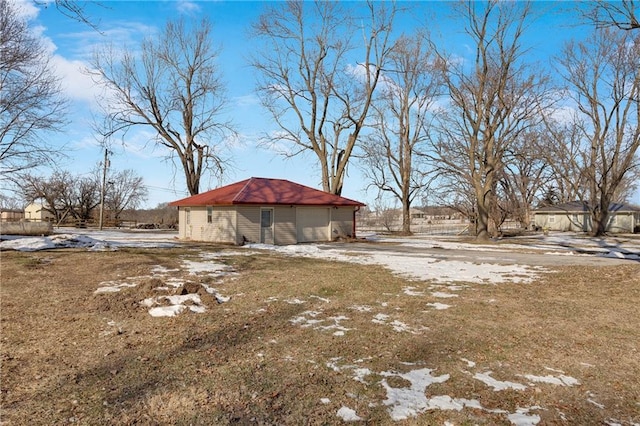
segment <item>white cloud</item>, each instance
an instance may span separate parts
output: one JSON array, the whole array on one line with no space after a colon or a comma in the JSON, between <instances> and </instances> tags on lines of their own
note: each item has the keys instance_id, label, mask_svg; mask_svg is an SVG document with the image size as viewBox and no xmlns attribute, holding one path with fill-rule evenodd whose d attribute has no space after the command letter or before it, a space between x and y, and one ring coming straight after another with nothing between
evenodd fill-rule
<instances>
[{"instance_id":1,"label":"white cloud","mask_svg":"<svg viewBox=\"0 0 640 426\"><path fill-rule=\"evenodd\" d=\"M59 55L54 55L51 61L57 75L61 78L62 88L67 96L74 101L86 102L93 107L96 105L96 98L101 92L100 87L94 83L91 77L84 71L89 66L81 60L70 60Z\"/></svg>"},{"instance_id":2,"label":"white cloud","mask_svg":"<svg viewBox=\"0 0 640 426\"><path fill-rule=\"evenodd\" d=\"M246 95L234 97L233 100L236 106L239 107L249 107L253 106L258 105L260 104L260 100L257 95L251 94L250 95Z\"/></svg>"},{"instance_id":3,"label":"white cloud","mask_svg":"<svg viewBox=\"0 0 640 426\"><path fill-rule=\"evenodd\" d=\"M36 18L39 12L39 10L31 0L13 0L12 5L18 17L20 17L28 21Z\"/></svg>"},{"instance_id":4,"label":"white cloud","mask_svg":"<svg viewBox=\"0 0 640 426\"><path fill-rule=\"evenodd\" d=\"M201 9L199 5L192 1L188 0L179 0L177 3L177 8L180 13L189 15L200 11Z\"/></svg>"}]
</instances>

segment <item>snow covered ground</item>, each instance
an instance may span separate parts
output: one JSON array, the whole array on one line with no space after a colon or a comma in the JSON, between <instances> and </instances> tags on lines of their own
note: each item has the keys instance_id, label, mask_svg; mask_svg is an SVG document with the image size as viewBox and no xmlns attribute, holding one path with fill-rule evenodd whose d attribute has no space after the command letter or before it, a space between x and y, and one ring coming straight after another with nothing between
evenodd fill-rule
<instances>
[{"instance_id":1,"label":"snow covered ground","mask_svg":"<svg viewBox=\"0 0 640 426\"><path fill-rule=\"evenodd\" d=\"M246 255L258 252L290 256L299 256L362 264L381 265L417 284L403 288L403 294L410 297L435 297L447 303L427 303L428 308L439 310L454 308L467 286L498 284L507 282L529 284L549 270L544 266L503 261L517 252L525 255L513 259L527 259L527 254L548 257L583 257L587 259L601 258L629 262L640 261L640 239L622 238L590 239L574 234L563 233L520 240L516 238L507 244L472 244L445 238L430 237L395 238L367 235L367 243L345 244L309 244L289 246L249 245L232 250L225 250L224 255ZM449 380L450 374L434 375L435 371L423 365L408 366L409 372L387 371L375 373L366 367L366 360L345 361L339 357L326 364L331 370L352 372L354 380L367 384L367 377L373 374L384 378L379 384L386 392L386 399L381 402L393 420L404 420L430 410L462 410L466 407L502 415L512 424L521 426L538 424L541 419L538 413L545 408L535 406L518 408L515 412L485 408L476 400L440 395L426 396L426 387ZM1 236L0 250L36 251L63 248L85 248L89 250L117 250L123 247L175 247L181 244L175 232L146 231L140 232L75 230L44 237ZM174 277L172 273L208 274L222 280L236 272L219 261L218 254L202 252L199 260L183 259L180 270L170 270L158 265L151 273L166 283L166 288L158 288L158 296L140 301L140 305L148 309L150 315L159 317L174 316L186 311L199 313L207 311L198 294L174 295L170 291L183 285L185 280ZM523 372L518 382L496 380L490 371L476 365L474 361L461 358L467 374L498 392L507 389L523 391L532 386L578 386L579 380L552 368L544 372ZM323 312L308 310L289 320L292 325L343 336L352 332L346 315L323 317ZM373 312L371 306L352 306L352 311L371 312L373 323L392 328L396 333L422 334L424 329L399 322L386 314ZM100 283L95 294L125 291L147 277L130 277L122 281ZM343 405L335 414L346 422L363 420L354 409ZM391 386L386 378L399 377L410 383L408 387L398 388ZM209 286L206 291L214 296L219 303L234 302ZM301 299L291 299L283 302L295 304L307 303ZM330 403L330 398L322 398L321 403ZM461 255L464 251L478 256ZM609 424L618 424L612 418Z\"/></svg>"}]
</instances>

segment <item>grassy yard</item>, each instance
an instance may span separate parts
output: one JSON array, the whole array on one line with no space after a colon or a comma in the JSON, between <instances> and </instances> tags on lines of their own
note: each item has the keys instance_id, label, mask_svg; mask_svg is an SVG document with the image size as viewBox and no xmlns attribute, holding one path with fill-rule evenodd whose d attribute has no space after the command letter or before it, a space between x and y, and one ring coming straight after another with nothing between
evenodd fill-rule
<instances>
[{"instance_id":1,"label":"grassy yard","mask_svg":"<svg viewBox=\"0 0 640 426\"><path fill-rule=\"evenodd\" d=\"M530 284L471 284L452 287L402 279L379 267L282 256L272 253L223 256L240 249L207 246L171 249L124 249L112 252L65 250L28 253L3 251L1 262L1 425L104 424L342 424L347 412L370 424L435 425L497 425L539 418L539 424L639 424L640 416L640 263L614 267L561 267ZM210 286L232 299L222 304L198 285L184 284L185 291L197 291L207 309L202 313L186 311L174 317L152 317L140 302L157 294L170 277ZM223 252L221 260L238 272L222 279L181 269L185 260L202 261L202 253ZM138 285L110 293L94 293L104 283L133 281ZM457 296L445 299L432 295L441 289ZM170 272L158 273L158 264Z\"/></svg>"}]
</instances>

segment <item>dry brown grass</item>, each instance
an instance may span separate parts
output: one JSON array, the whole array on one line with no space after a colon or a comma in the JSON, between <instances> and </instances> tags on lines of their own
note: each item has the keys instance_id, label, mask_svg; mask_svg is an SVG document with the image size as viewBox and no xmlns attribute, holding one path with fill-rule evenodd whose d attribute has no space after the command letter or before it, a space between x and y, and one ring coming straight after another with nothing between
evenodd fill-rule
<instances>
[{"instance_id":1,"label":"dry brown grass","mask_svg":"<svg viewBox=\"0 0 640 426\"><path fill-rule=\"evenodd\" d=\"M264 254L226 258L241 274L214 286L233 299L218 305L211 297L205 300L209 310L201 314L186 312L174 318L153 318L139 304L161 281L157 278L145 278L137 287L110 294L93 294L101 282L148 275L155 264L177 269L183 258L198 258L196 250L183 248L93 252L70 250L32 253L2 252L1 299L1 420L3 424L341 424L336 412L346 405L371 424L509 424L505 414L467 408L460 411L431 410L403 422L393 422L383 401L388 397L381 383L385 371L406 372L420 368L434 369L433 376L450 375L449 380L427 387L426 396L444 395L478 400L484 408L515 412L518 407L542 406L531 412L540 415L542 424L601 424L612 419L626 425L640 422L640 265L595 268L563 267L532 284L468 285L457 298L442 300L430 296L429 283L409 282L381 268ZM529 384L522 375L560 375L549 367L577 379L581 385L566 387L538 383L523 390L495 391L472 376L490 371L495 379ZM343 336L334 335L335 329L316 329L291 322L297 317L313 318L305 311L316 311L324 326L335 323L328 317L347 316L338 323L348 329ZM364 383L354 380L355 366L371 370ZM407 387L409 382L399 377L385 377L390 387ZM394 331L390 324L394 319L405 324L415 333ZM409 285L426 292L426 296L408 296L402 290ZM435 310L426 306L430 301L454 305L450 310ZM375 314L389 315L385 324L372 323ZM214 285L209 278L202 276L189 279ZM206 246L199 250L217 251L229 248ZM355 310L355 306L370 306L369 312Z\"/></svg>"}]
</instances>

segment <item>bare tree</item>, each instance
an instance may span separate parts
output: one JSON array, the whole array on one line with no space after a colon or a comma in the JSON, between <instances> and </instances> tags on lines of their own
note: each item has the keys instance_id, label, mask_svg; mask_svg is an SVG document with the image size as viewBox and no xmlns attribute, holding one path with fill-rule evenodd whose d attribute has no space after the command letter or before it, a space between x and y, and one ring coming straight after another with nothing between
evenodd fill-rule
<instances>
[{"instance_id":1,"label":"bare tree","mask_svg":"<svg viewBox=\"0 0 640 426\"><path fill-rule=\"evenodd\" d=\"M69 198L65 198L65 202L72 216L79 221L87 221L93 218L94 210L100 205L100 189L101 185L100 180L94 176L83 176L81 177L76 177L74 181L67 187L71 189L65 195Z\"/></svg>"},{"instance_id":2,"label":"bare tree","mask_svg":"<svg viewBox=\"0 0 640 426\"><path fill-rule=\"evenodd\" d=\"M374 131L366 138L366 143L362 145L363 154L363 173L373 186L382 192L390 193L400 201L402 208L402 232L411 233L410 207L413 201L427 187L427 176L424 169L423 151L431 121L429 117L440 88L439 73L435 71L436 61L430 43L420 34L413 38L403 37L396 42L384 72L379 96L373 106L372 118Z\"/></svg>"},{"instance_id":3,"label":"bare tree","mask_svg":"<svg viewBox=\"0 0 640 426\"><path fill-rule=\"evenodd\" d=\"M521 134L532 126L537 124L545 95L545 77L524 62L525 51L522 46L522 40L530 10L530 4L526 2L505 2L493 0L486 2L466 2L459 5L459 14L467 22L466 30L476 49L475 61L470 64L459 59L442 57L444 64L444 76L450 99L450 105L441 116L439 136L434 138L433 146L437 167L443 172L467 181L473 189L476 202L476 238L487 239L494 231L490 229L491 207L495 202L497 183L503 172L505 155Z\"/></svg>"},{"instance_id":4,"label":"bare tree","mask_svg":"<svg viewBox=\"0 0 640 426\"><path fill-rule=\"evenodd\" d=\"M431 192L431 198L435 200L437 205L441 205L449 208L459 213L467 219L471 225L468 229L470 234L477 235L477 211L477 203L475 197L475 191L468 180L462 179L454 174L445 173L438 177L436 184Z\"/></svg>"},{"instance_id":5,"label":"bare tree","mask_svg":"<svg viewBox=\"0 0 640 426\"><path fill-rule=\"evenodd\" d=\"M38 200L42 200L44 210L52 214L56 223L60 223L70 215L72 208L71 204L72 197L71 193L75 180L68 171L56 171L48 178L38 176L30 174L22 174L19 180L22 192L25 199L28 203L34 202Z\"/></svg>"},{"instance_id":6,"label":"bare tree","mask_svg":"<svg viewBox=\"0 0 640 426\"><path fill-rule=\"evenodd\" d=\"M640 29L640 22L638 18L640 15L640 11L634 0L623 0L619 1L601 0L595 0L593 6L586 14L587 19L591 22L595 24L597 28L606 28L615 27L624 30L636 30Z\"/></svg>"},{"instance_id":7,"label":"bare tree","mask_svg":"<svg viewBox=\"0 0 640 426\"><path fill-rule=\"evenodd\" d=\"M372 2L366 3L367 19L358 20L353 14L355 3L349 9L344 3L319 1L315 2L289 1L271 6L253 26L253 32L262 42L257 48L251 64L259 74L257 88L263 105L269 112L280 131L268 137L269 142L286 141L290 147L284 154L290 156L312 151L317 158L321 174L323 190L335 194L341 194L347 166L365 124L380 77L391 48L389 38L396 5ZM362 44L355 44L356 40L363 40Z\"/></svg>"},{"instance_id":8,"label":"bare tree","mask_svg":"<svg viewBox=\"0 0 640 426\"><path fill-rule=\"evenodd\" d=\"M77 0L55 0L56 8L64 15L72 19L85 24L96 30L98 29L96 22L89 18L85 12L85 8L86 2L81 2ZM101 5L103 4L101 2L91 1L92 4ZM47 0L36 0L37 3L41 2L45 4Z\"/></svg>"},{"instance_id":9,"label":"bare tree","mask_svg":"<svg viewBox=\"0 0 640 426\"><path fill-rule=\"evenodd\" d=\"M627 176L640 166L638 156L640 143L640 40L631 33L615 31L611 29L596 30L585 42L571 42L566 45L558 61L562 68L562 74L570 88L569 92L577 106L575 125L584 146L583 176L588 186L587 199L593 223L592 234L596 236L604 235L608 223L610 203L614 201Z\"/></svg>"},{"instance_id":10,"label":"bare tree","mask_svg":"<svg viewBox=\"0 0 640 426\"><path fill-rule=\"evenodd\" d=\"M581 134L578 116L574 116L560 120L549 117L545 118L545 127L546 131L540 134L542 139L540 151L549 167L550 175L545 187L546 204L563 203L586 199L588 191L588 186L585 173L586 152Z\"/></svg>"},{"instance_id":11,"label":"bare tree","mask_svg":"<svg viewBox=\"0 0 640 426\"><path fill-rule=\"evenodd\" d=\"M121 52L112 47L96 52L93 59L91 72L97 83L105 87L106 95L102 101L104 112L104 121L99 127L100 134L107 140L116 135L123 137L133 128L150 128L155 135L152 142L169 149L168 158L177 158L184 173L187 188L191 195L199 193L201 179L206 170L221 175L228 164L222 150L224 138L232 131L232 125L221 116L226 101L217 63L218 52L214 50L209 20L202 20L188 25L181 21L169 22L157 40L147 39L142 42L139 58L133 51Z\"/></svg>"},{"instance_id":12,"label":"bare tree","mask_svg":"<svg viewBox=\"0 0 640 426\"><path fill-rule=\"evenodd\" d=\"M516 140L511 148L505 152L504 166L502 177L499 181L502 197L502 210L506 216L517 220L522 228L528 229L531 223L531 211L537 198L541 198L543 189L550 178L550 168L544 156L544 141L539 140L544 137L544 127L539 127L522 133Z\"/></svg>"},{"instance_id":13,"label":"bare tree","mask_svg":"<svg viewBox=\"0 0 640 426\"><path fill-rule=\"evenodd\" d=\"M17 176L16 172L44 164L53 164L61 153L61 148L47 142L46 133L60 130L65 121L65 114L66 101L62 95L59 81L49 63L50 55L43 43L30 30L26 21L17 14L15 3L7 0L0 0L0 161L2 165L0 172L0 179L11 179Z\"/></svg>"},{"instance_id":14,"label":"bare tree","mask_svg":"<svg viewBox=\"0 0 640 426\"><path fill-rule=\"evenodd\" d=\"M148 195L148 189L144 186L143 178L139 176L132 170L128 169L120 172L115 173L107 177L108 183L105 193L105 205L108 210L112 212L114 218L117 222L121 213L126 209L135 209L145 200Z\"/></svg>"}]
</instances>

